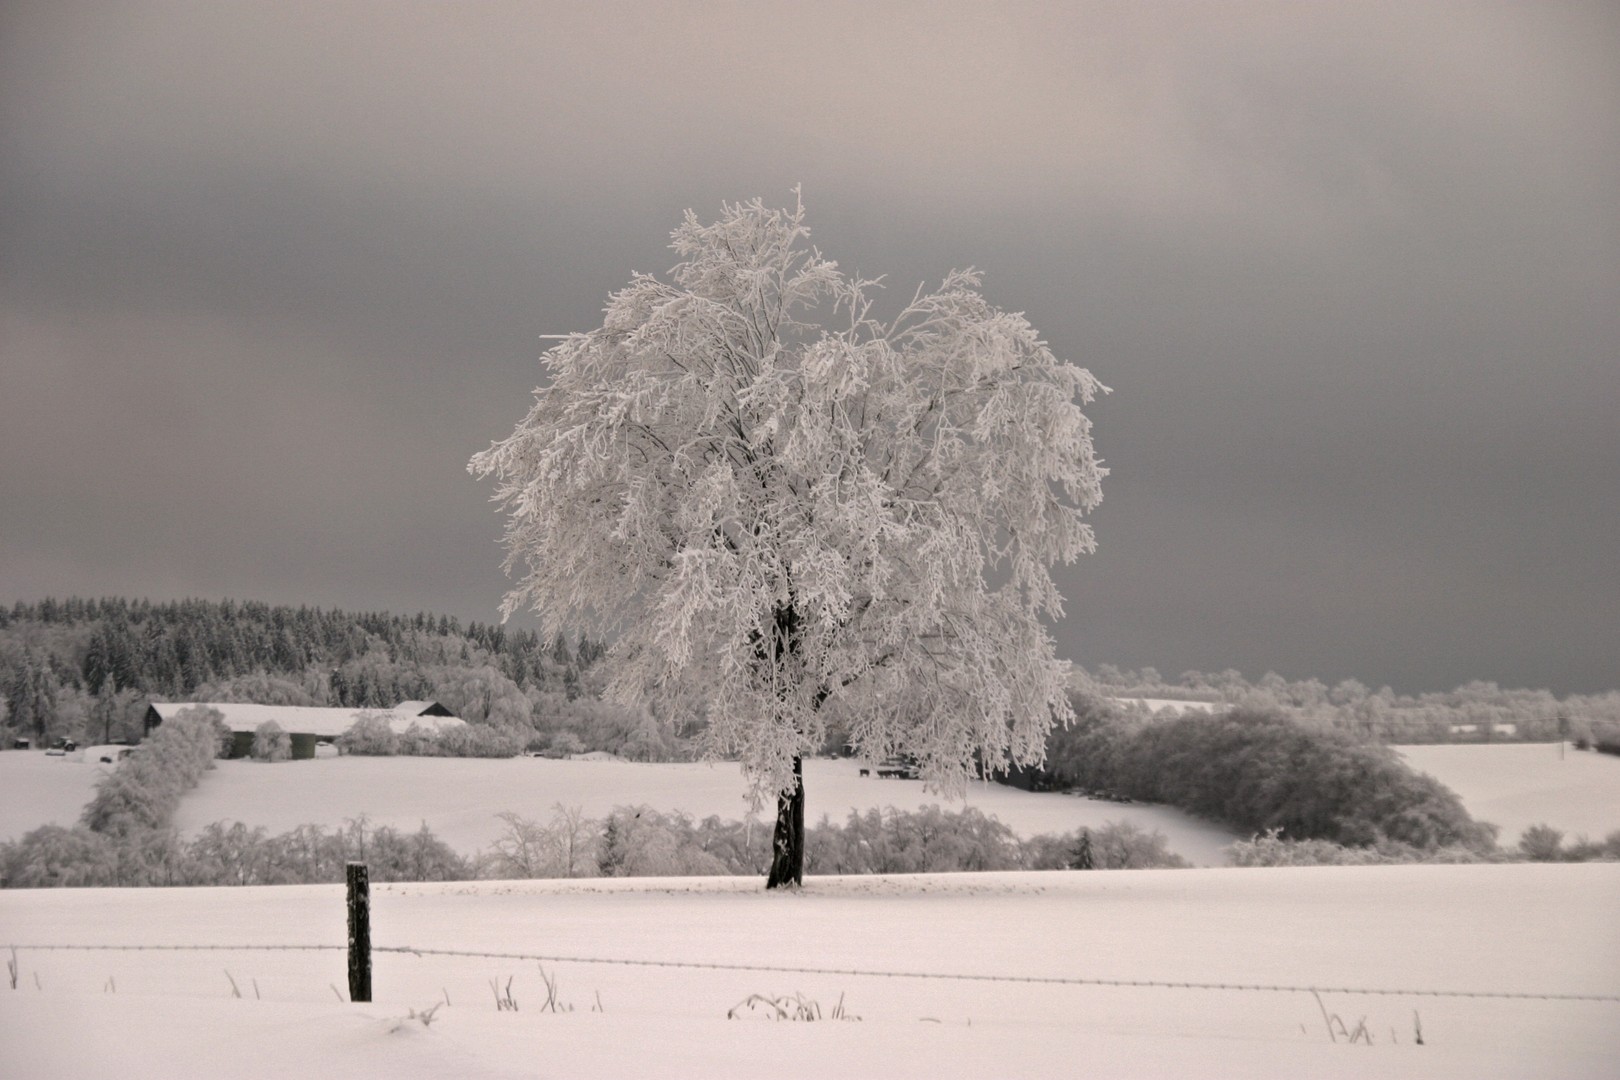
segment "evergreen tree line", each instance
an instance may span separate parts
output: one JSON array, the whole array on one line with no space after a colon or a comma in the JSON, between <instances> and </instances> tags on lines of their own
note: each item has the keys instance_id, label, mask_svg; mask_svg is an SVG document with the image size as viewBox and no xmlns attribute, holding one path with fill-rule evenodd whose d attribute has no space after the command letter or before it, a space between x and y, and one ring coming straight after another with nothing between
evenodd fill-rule
<instances>
[{"instance_id":1,"label":"evergreen tree line","mask_svg":"<svg viewBox=\"0 0 1620 1080\"><path fill-rule=\"evenodd\" d=\"M1495 846L1493 827L1473 821L1456 795L1438 781L1407 766L1393 750L1325 724L1313 724L1281 713L1237 709L1223 714L1149 718L1119 708L1108 700L1075 694L1076 722L1051 734L1045 766L1034 775L1036 785L1171 805L1250 835L1276 830L1288 840L1318 840L1363 847L1392 842L1428 851L1454 845L1485 851Z\"/></svg>"},{"instance_id":2,"label":"evergreen tree line","mask_svg":"<svg viewBox=\"0 0 1620 1080\"><path fill-rule=\"evenodd\" d=\"M195 600L164 604L116 599L25 602L0 611L0 729L8 739L29 738L37 745L63 736L83 743L137 739L150 701L215 701L366 709L388 708L404 700L437 699L466 720L500 729L506 742L522 748L612 749L650 721L644 712L605 706L600 702L602 644L582 636L574 641L559 634L547 644L530 631L420 614L409 616ZM673 755L678 749L667 739L641 753Z\"/></svg>"}]
</instances>

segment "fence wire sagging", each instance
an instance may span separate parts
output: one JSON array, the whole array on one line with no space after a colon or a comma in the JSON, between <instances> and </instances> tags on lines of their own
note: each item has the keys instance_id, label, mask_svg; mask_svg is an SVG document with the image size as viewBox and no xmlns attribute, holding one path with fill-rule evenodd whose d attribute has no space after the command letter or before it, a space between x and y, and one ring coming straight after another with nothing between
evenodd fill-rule
<instances>
[{"instance_id":1,"label":"fence wire sagging","mask_svg":"<svg viewBox=\"0 0 1620 1080\"><path fill-rule=\"evenodd\" d=\"M373 945L369 952L423 957L446 957L602 965L890 979L906 979L1140 989L1354 995L1364 996L1620 1003L1620 994L1594 994L1551 992L1368 987L1132 979L1074 976L1057 976L869 969L780 964L760 964L714 961L656 959ZM334 944L262 944L256 945L180 944L133 945L17 943L3 947L17 953L28 951L128 951L189 952L348 951L349 946Z\"/></svg>"}]
</instances>

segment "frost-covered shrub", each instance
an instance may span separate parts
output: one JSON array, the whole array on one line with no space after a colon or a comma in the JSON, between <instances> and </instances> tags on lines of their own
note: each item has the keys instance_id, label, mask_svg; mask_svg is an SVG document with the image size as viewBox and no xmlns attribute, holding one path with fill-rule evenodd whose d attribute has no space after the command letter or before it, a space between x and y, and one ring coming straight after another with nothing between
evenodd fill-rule
<instances>
[{"instance_id":1,"label":"frost-covered shrub","mask_svg":"<svg viewBox=\"0 0 1620 1080\"><path fill-rule=\"evenodd\" d=\"M442 743L437 733L417 723L412 723L397 738L397 753L406 756L439 756L442 752Z\"/></svg>"},{"instance_id":2,"label":"frost-covered shrub","mask_svg":"<svg viewBox=\"0 0 1620 1080\"><path fill-rule=\"evenodd\" d=\"M1170 852L1166 838L1157 830L1146 830L1132 821L1107 822L1103 827L1090 831L1092 853L1096 868L1104 869L1184 868L1190 865L1186 860ZM1079 847L1079 836L1075 845Z\"/></svg>"},{"instance_id":3,"label":"frost-covered shrub","mask_svg":"<svg viewBox=\"0 0 1620 1080\"><path fill-rule=\"evenodd\" d=\"M92 831L122 836L144 829L160 829L167 825L183 794L195 786L204 772L211 768L220 748L218 711L201 708L185 709L163 724L132 754L98 782L97 789L80 819Z\"/></svg>"},{"instance_id":4,"label":"frost-covered shrub","mask_svg":"<svg viewBox=\"0 0 1620 1080\"><path fill-rule=\"evenodd\" d=\"M1583 835L1565 845L1563 832L1541 822L1525 830L1518 841L1518 852L1523 858L1537 862L1579 862L1620 859L1620 831L1612 832L1601 841L1594 841Z\"/></svg>"},{"instance_id":5,"label":"frost-covered shrub","mask_svg":"<svg viewBox=\"0 0 1620 1080\"><path fill-rule=\"evenodd\" d=\"M580 808L555 804L550 822L540 824L508 811L497 815L506 825L504 833L480 859L480 876L501 879L594 877L600 872L598 862L603 822L584 817Z\"/></svg>"},{"instance_id":6,"label":"frost-covered shrub","mask_svg":"<svg viewBox=\"0 0 1620 1080\"><path fill-rule=\"evenodd\" d=\"M587 748L582 740L573 731L563 730L552 735L547 744L546 749L551 756L565 757L586 752Z\"/></svg>"},{"instance_id":7,"label":"frost-covered shrub","mask_svg":"<svg viewBox=\"0 0 1620 1080\"><path fill-rule=\"evenodd\" d=\"M808 833L806 844L806 866L811 872L825 874L901 873L1004 870L1021 868L1023 861L1018 839L1006 825L973 807L954 812L942 810L938 805L928 805L914 812L872 809L864 813L852 811L842 826L825 818Z\"/></svg>"},{"instance_id":8,"label":"frost-covered shrub","mask_svg":"<svg viewBox=\"0 0 1620 1080\"><path fill-rule=\"evenodd\" d=\"M117 884L118 859L115 841L110 837L81 826L69 829L54 825L47 825L31 831L15 842L0 845L0 884L7 888L82 887L111 886Z\"/></svg>"},{"instance_id":9,"label":"frost-covered shrub","mask_svg":"<svg viewBox=\"0 0 1620 1080\"><path fill-rule=\"evenodd\" d=\"M256 727L251 752L252 757L256 760L266 762L278 762L290 760L292 755L291 736L274 720L267 720Z\"/></svg>"},{"instance_id":10,"label":"frost-covered shrub","mask_svg":"<svg viewBox=\"0 0 1620 1080\"><path fill-rule=\"evenodd\" d=\"M679 812L663 814L644 806L636 807L618 806L603 822L597 865L602 876L718 876L736 872L719 858L701 847L691 817Z\"/></svg>"},{"instance_id":11,"label":"frost-covered shrub","mask_svg":"<svg viewBox=\"0 0 1620 1080\"><path fill-rule=\"evenodd\" d=\"M361 856L370 868L370 878L379 881L448 881L469 879L474 876L471 864L434 835L425 823L416 832L405 834L387 827L378 827L366 840Z\"/></svg>"},{"instance_id":12,"label":"frost-covered shrub","mask_svg":"<svg viewBox=\"0 0 1620 1080\"><path fill-rule=\"evenodd\" d=\"M391 728L388 718L374 713L362 712L347 731L337 738L336 743L342 753L355 755L390 756L399 753L399 738Z\"/></svg>"},{"instance_id":13,"label":"frost-covered shrub","mask_svg":"<svg viewBox=\"0 0 1620 1080\"><path fill-rule=\"evenodd\" d=\"M1531 861L1558 861L1562 853L1563 832L1543 823L1531 826L1524 831L1518 843L1519 851Z\"/></svg>"},{"instance_id":14,"label":"frost-covered shrub","mask_svg":"<svg viewBox=\"0 0 1620 1080\"><path fill-rule=\"evenodd\" d=\"M1620 831L1610 833L1603 841L1595 841L1580 835L1559 851L1559 860L1569 862L1608 861L1620 859Z\"/></svg>"},{"instance_id":15,"label":"frost-covered shrub","mask_svg":"<svg viewBox=\"0 0 1620 1080\"><path fill-rule=\"evenodd\" d=\"M483 724L468 724L442 729L437 736L435 753L442 756L459 757L510 758L521 754L527 743L527 734Z\"/></svg>"},{"instance_id":16,"label":"frost-covered shrub","mask_svg":"<svg viewBox=\"0 0 1620 1080\"><path fill-rule=\"evenodd\" d=\"M1029 869L1132 869L1187 868L1191 863L1170 851L1166 837L1157 829L1147 830L1131 821L1111 821L1098 828L1086 828L1063 834L1043 834L1024 842L1025 864Z\"/></svg>"},{"instance_id":17,"label":"frost-covered shrub","mask_svg":"<svg viewBox=\"0 0 1620 1080\"><path fill-rule=\"evenodd\" d=\"M1503 857L1500 853L1462 845L1452 845L1434 848L1420 848L1405 844L1385 842L1372 846L1348 846L1320 839L1298 840L1282 839L1276 829L1230 845L1225 849L1237 867L1329 866L1350 866L1423 863L1436 864L1461 864L1500 861Z\"/></svg>"}]
</instances>

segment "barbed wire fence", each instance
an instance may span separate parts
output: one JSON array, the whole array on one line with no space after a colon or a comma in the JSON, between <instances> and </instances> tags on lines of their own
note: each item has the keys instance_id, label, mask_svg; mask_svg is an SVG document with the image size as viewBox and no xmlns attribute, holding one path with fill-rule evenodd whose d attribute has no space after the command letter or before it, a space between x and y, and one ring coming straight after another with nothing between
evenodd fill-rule
<instances>
[{"instance_id":1,"label":"barbed wire fence","mask_svg":"<svg viewBox=\"0 0 1620 1080\"><path fill-rule=\"evenodd\" d=\"M915 970L893 970L797 965L593 956L557 953L491 951L410 946L373 946L371 952L414 956L489 959L536 962L892 979L906 979L1070 986L1215 991L1359 995L1370 996L1620 1003L1620 994L1284 984L977 973ZM70 944L21 942L2 946L19 954L34 951L208 952L345 952L348 946L334 944Z\"/></svg>"},{"instance_id":2,"label":"barbed wire fence","mask_svg":"<svg viewBox=\"0 0 1620 1080\"><path fill-rule=\"evenodd\" d=\"M1535 1001L1620 1003L1620 994L1317 985L980 973L884 969L597 956L555 953L517 952L371 944L369 920L369 884L365 865L352 862L348 867L346 904L349 918L348 944L148 944L15 942L0 947L11 952L10 970L15 988L18 954L30 951L217 952L301 952L340 951L348 953L350 1001L371 1001L371 957L375 952L419 957L443 957L714 971L1061 986L1198 991Z\"/></svg>"}]
</instances>

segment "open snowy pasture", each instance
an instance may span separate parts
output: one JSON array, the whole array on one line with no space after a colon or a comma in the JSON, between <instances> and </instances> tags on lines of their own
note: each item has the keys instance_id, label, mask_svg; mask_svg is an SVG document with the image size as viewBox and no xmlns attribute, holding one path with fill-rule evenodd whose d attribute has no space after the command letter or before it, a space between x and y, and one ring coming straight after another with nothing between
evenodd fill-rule
<instances>
[{"instance_id":1,"label":"open snowy pasture","mask_svg":"<svg viewBox=\"0 0 1620 1080\"><path fill-rule=\"evenodd\" d=\"M0 751L0 842L14 840L35 828L50 824L72 826L93 794L96 783L108 766L99 764L99 753L93 757L88 751L76 751L70 756L52 756L40 751Z\"/></svg>"},{"instance_id":2,"label":"open snowy pasture","mask_svg":"<svg viewBox=\"0 0 1620 1080\"><path fill-rule=\"evenodd\" d=\"M611 760L473 759L389 757L344 757L268 764L244 760L221 761L182 802L174 823L185 834L193 834L215 821L239 821L280 833L306 823L334 827L363 814L373 823L413 831L425 823L452 848L467 855L489 847L505 827L496 815L508 811L536 820L548 820L555 805L580 806L588 817L603 817L617 805L646 805L658 811L743 821L749 814L746 783L736 763L645 764ZM1122 804L1050 793L1032 793L990 783L972 783L962 803L925 791L922 782L859 776L860 763L848 759L806 761L807 820L812 823L825 815L840 823L852 812L884 807L912 810L933 802L953 811L969 805L999 819L1022 838L1124 820L1165 833L1170 849L1197 865L1225 865L1223 847L1237 838L1230 831L1166 807ZM762 829L771 827L773 806L760 818Z\"/></svg>"},{"instance_id":3,"label":"open snowy pasture","mask_svg":"<svg viewBox=\"0 0 1620 1080\"><path fill-rule=\"evenodd\" d=\"M1620 757L1566 747L1561 758L1556 744L1474 744L1466 745L1413 745L1396 748L1415 769L1428 773L1456 792L1474 818L1500 826L1499 843L1512 848L1527 827L1545 823L1573 838L1584 834L1595 841L1620 828Z\"/></svg>"},{"instance_id":4,"label":"open snowy pasture","mask_svg":"<svg viewBox=\"0 0 1620 1080\"><path fill-rule=\"evenodd\" d=\"M0 892L0 928L17 950L17 989L0 988L0 1073L22 1077L468 1077L1049 1076L1546 1078L1610 1076L1620 1047L1620 1002L1430 996L1423 991L1620 996L1620 865L1508 865L1022 873L809 879L803 890L768 893L748 879L636 879L373 885L372 938L377 952L373 1004L346 1003L344 890L339 886ZM326 945L303 951L50 951L44 945ZM817 1004L820 1022L772 1021L754 995ZM1325 988L1321 991L1105 985L1107 981ZM532 957L435 955L436 949ZM517 1008L497 1011L497 992Z\"/></svg>"}]
</instances>

